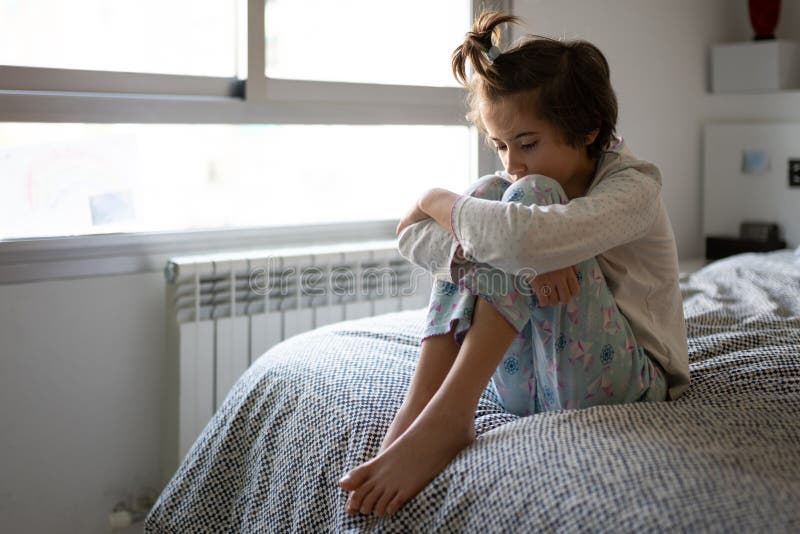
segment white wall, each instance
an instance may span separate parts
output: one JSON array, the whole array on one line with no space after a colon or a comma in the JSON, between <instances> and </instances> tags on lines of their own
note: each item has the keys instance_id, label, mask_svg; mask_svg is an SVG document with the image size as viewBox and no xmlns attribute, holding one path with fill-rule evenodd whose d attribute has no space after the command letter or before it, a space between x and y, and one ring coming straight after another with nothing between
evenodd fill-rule
<instances>
[{"instance_id":1,"label":"white wall","mask_svg":"<svg viewBox=\"0 0 800 534\"><path fill-rule=\"evenodd\" d=\"M117 502L146 487L158 488L159 476L160 404L165 338L164 284L162 272L121 276L0 286L0 532L94 533L106 532L106 516Z\"/></svg>"},{"instance_id":2,"label":"white wall","mask_svg":"<svg viewBox=\"0 0 800 534\"><path fill-rule=\"evenodd\" d=\"M0 286L0 530L11 532L105 532L105 516L116 502L139 489L158 485L160 396L164 345L164 280L160 271L135 275ZM700 219L701 124L716 118L800 119L800 91L775 95L708 95L708 48L711 43L750 39L745 0L516 0L516 12L526 18L533 32L585 38L596 43L608 56L621 105L620 131L639 155L658 163L664 173L664 194L676 232L682 256L701 254ZM782 24L778 28L778 37L800 39L798 0L784 0Z\"/></svg>"},{"instance_id":3,"label":"white wall","mask_svg":"<svg viewBox=\"0 0 800 534\"><path fill-rule=\"evenodd\" d=\"M555 37L582 38L594 43L605 53L611 67L612 79L620 105L619 131L637 156L655 162L662 171L663 183L662 193L673 225L681 257L701 256L705 250L700 232L701 218L702 125L708 121L724 119L741 119L800 120L800 90L779 94L740 95L710 95L710 45L723 42L746 41L752 38L745 0L601 0L515 0L514 5L515 14L522 16L527 24L525 32ZM785 0L776 34L778 38L800 40L800 0Z\"/></svg>"}]
</instances>

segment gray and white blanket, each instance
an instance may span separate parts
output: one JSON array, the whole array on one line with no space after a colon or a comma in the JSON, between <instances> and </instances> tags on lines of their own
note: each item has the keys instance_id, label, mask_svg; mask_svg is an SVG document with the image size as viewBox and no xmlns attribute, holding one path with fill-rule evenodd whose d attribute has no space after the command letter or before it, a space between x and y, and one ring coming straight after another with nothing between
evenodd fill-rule
<instances>
[{"instance_id":1,"label":"gray and white blanket","mask_svg":"<svg viewBox=\"0 0 800 534\"><path fill-rule=\"evenodd\" d=\"M268 351L241 377L193 447L146 519L146 532L490 532L541 531L800 531L800 260L787 250L763 255L747 254L716 262L681 282L688 329L692 383L685 396L673 402L605 406L519 417L503 411L487 387L475 412L476 440L458 454L448 467L394 516L350 516L343 510L347 494L335 483L345 472L374 456L413 375L425 313L423 309L334 324L287 340Z\"/></svg>"}]
</instances>

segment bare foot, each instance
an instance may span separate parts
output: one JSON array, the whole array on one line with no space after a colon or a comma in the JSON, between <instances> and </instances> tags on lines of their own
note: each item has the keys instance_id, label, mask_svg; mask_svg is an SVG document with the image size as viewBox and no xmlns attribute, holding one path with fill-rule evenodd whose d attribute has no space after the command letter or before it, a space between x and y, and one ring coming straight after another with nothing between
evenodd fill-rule
<instances>
[{"instance_id":1,"label":"bare foot","mask_svg":"<svg viewBox=\"0 0 800 534\"><path fill-rule=\"evenodd\" d=\"M406 502L412 498L440 473L460 451L475 439L473 418L453 418L430 403L401 436L385 450L369 461L353 469L339 482L339 486L350 492L346 506L347 513L369 514L375 511L376 515L393 514Z\"/></svg>"}]
</instances>

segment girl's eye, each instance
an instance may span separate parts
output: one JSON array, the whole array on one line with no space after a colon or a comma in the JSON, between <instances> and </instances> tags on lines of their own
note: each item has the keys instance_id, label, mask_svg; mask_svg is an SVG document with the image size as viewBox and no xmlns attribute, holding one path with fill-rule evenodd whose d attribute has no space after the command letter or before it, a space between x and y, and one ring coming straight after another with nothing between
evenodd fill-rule
<instances>
[{"instance_id":1,"label":"girl's eye","mask_svg":"<svg viewBox=\"0 0 800 534\"><path fill-rule=\"evenodd\" d=\"M505 146L501 146L495 145L495 149L498 151L503 151L507 148Z\"/></svg>"},{"instance_id":2,"label":"girl's eye","mask_svg":"<svg viewBox=\"0 0 800 534\"><path fill-rule=\"evenodd\" d=\"M538 143L538 141L536 142L534 142L521 145L521 148L524 150L531 150L535 148L535 147Z\"/></svg>"}]
</instances>

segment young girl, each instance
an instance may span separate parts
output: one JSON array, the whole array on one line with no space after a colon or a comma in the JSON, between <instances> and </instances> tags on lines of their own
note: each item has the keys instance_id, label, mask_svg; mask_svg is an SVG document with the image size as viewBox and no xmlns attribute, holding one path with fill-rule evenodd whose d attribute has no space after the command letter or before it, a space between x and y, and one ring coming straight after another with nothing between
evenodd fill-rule
<instances>
[{"instance_id":1,"label":"young girl","mask_svg":"<svg viewBox=\"0 0 800 534\"><path fill-rule=\"evenodd\" d=\"M498 12L483 12L452 56L454 75L469 90L469 117L495 146L506 171L482 178L463 195L440 189L429 190L397 226L402 255L436 274L419 360L408 393L387 432L378 456L352 470L338 484L350 493L346 506L348 513L394 513L445 468L455 455L474 440L473 413L483 389L489 384L506 410L522 416L545 411L582 408L605 404L675 399L689 386L688 355L674 236L660 193L660 173L654 165L634 158L615 133L617 106L606 59L596 47L584 41L563 42L531 35L502 54L493 43L501 24L518 20ZM467 80L466 61L470 61L475 74Z\"/></svg>"}]
</instances>

